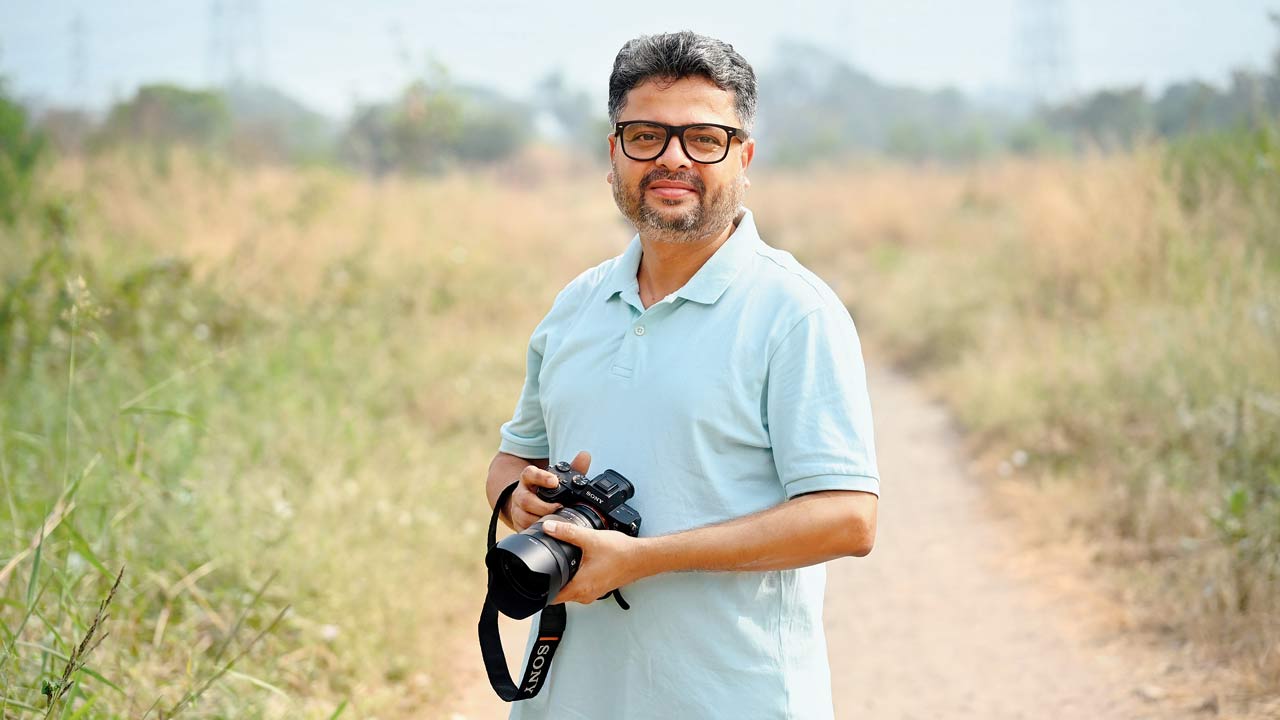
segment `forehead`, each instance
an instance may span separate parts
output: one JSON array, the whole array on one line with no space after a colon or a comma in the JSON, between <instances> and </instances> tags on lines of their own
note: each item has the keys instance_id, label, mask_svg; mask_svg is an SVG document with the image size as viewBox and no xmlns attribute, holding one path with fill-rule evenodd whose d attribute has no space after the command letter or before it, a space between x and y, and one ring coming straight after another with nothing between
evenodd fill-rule
<instances>
[{"instance_id":1,"label":"forehead","mask_svg":"<svg viewBox=\"0 0 1280 720\"><path fill-rule=\"evenodd\" d=\"M619 121L636 120L651 120L673 125L681 125L699 122L707 122L738 126L739 120L734 107L734 94L730 91L722 90L706 78L695 76L672 81L663 79L646 80L628 92L625 105L620 113Z\"/></svg>"}]
</instances>

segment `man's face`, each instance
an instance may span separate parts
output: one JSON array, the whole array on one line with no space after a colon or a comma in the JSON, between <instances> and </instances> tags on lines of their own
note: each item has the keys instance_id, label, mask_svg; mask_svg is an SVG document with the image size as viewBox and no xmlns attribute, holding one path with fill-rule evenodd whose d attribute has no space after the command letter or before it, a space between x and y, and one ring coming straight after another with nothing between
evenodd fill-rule
<instances>
[{"instance_id":1,"label":"man's face","mask_svg":"<svg viewBox=\"0 0 1280 720\"><path fill-rule=\"evenodd\" d=\"M746 189L745 171L753 156L754 140L731 140L728 155L722 162L711 164L694 163L685 153L678 137L672 136L663 154L650 161L635 161L624 154L616 135L609 135L610 155L613 170L612 183L614 199L622 213L640 229L658 230L665 239L695 241L723 230L733 220ZM618 121L645 120L670 125L709 123L738 127L743 126L735 111L733 93L719 88L705 78L689 77L673 82L649 80L630 90Z\"/></svg>"}]
</instances>

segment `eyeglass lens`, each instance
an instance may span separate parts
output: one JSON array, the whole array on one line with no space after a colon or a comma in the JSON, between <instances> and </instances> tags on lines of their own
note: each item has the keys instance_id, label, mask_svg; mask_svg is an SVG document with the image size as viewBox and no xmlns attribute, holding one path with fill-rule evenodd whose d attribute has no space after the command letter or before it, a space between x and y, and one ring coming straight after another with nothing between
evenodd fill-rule
<instances>
[{"instance_id":1,"label":"eyeglass lens","mask_svg":"<svg viewBox=\"0 0 1280 720\"><path fill-rule=\"evenodd\" d=\"M699 125L686 128L683 134L685 151L692 160L707 163L719 162L726 156L730 138L729 133L722 128L708 125ZM622 133L623 149L630 158L640 161L652 160L661 154L667 141L667 129L659 125L644 123L634 123L624 127Z\"/></svg>"}]
</instances>

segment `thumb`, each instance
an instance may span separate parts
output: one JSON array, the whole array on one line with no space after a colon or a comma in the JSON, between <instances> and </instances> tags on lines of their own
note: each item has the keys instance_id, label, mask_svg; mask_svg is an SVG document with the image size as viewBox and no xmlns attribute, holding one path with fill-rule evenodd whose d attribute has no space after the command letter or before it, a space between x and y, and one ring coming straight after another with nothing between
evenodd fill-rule
<instances>
[{"instance_id":1,"label":"thumb","mask_svg":"<svg viewBox=\"0 0 1280 720\"><path fill-rule=\"evenodd\" d=\"M584 450L579 452L575 457L571 463L571 467L577 472L584 475L588 472L591 462L591 457L590 453Z\"/></svg>"}]
</instances>

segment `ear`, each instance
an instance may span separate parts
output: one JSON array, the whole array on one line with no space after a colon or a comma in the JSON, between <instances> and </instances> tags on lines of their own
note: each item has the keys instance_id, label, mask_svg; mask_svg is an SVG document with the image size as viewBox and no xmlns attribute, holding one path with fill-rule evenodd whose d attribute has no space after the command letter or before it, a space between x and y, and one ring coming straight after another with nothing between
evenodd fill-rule
<instances>
[{"instance_id":1,"label":"ear","mask_svg":"<svg viewBox=\"0 0 1280 720\"><path fill-rule=\"evenodd\" d=\"M610 133L607 138L609 145L609 156L611 161L613 160L617 147L617 137L614 133Z\"/></svg>"},{"instance_id":2,"label":"ear","mask_svg":"<svg viewBox=\"0 0 1280 720\"><path fill-rule=\"evenodd\" d=\"M741 168L744 172L748 168L754 158L755 138L749 138L743 145L740 155Z\"/></svg>"}]
</instances>

